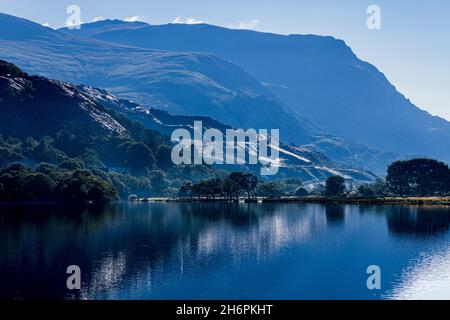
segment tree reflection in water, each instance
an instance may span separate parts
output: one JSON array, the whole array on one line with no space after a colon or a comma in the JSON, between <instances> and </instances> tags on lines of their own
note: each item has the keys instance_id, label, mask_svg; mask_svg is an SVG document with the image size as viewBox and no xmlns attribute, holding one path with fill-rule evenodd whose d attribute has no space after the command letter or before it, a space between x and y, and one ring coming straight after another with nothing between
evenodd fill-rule
<instances>
[{"instance_id":1,"label":"tree reflection in water","mask_svg":"<svg viewBox=\"0 0 450 320\"><path fill-rule=\"evenodd\" d=\"M2 248L0 255L0 298L105 299L109 298L122 299L176 297L180 298L205 297L230 297L230 290L239 292L250 287L259 288L266 283L282 287L275 292L283 292L298 282L305 286L321 287L325 290L331 281L313 282L323 277L323 263L339 266L340 261L346 261L346 266L359 268L372 249L376 255L384 254L379 259L388 259L392 254L397 260L388 261L393 269L400 270L408 263L410 253L398 252L395 238L383 237L384 232L396 236L432 237L448 234L450 217L448 209L387 206L356 206L301 204L280 204L168 203L164 204L117 204L104 207L25 206L0 206L0 241ZM67 265L80 265L82 272L82 291L77 293L69 292L65 286ZM265 277L245 283L238 282L231 284L229 280L252 276L252 267ZM412 247L427 246L426 242L409 242ZM366 238L368 231L381 235L375 239ZM197 292L195 288L212 286L211 291ZM282 297L294 298L307 297L294 293ZM208 279L224 283L203 284ZM347 246L334 246L336 239ZM370 251L358 257L355 252ZM356 222L351 228L345 221ZM374 248L382 244L385 251ZM282 296L263 296L271 299ZM213 277L223 272L222 278ZM224 287L222 292L214 287ZM240 288L225 287L244 285ZM267 286L268 291L276 289ZM355 229L359 238L355 238Z\"/></svg>"}]
</instances>

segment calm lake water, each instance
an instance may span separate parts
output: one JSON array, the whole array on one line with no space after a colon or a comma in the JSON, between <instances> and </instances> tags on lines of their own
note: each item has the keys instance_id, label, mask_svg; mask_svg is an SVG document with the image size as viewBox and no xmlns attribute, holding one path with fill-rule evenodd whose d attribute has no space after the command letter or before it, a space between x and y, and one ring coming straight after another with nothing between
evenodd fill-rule
<instances>
[{"instance_id":1,"label":"calm lake water","mask_svg":"<svg viewBox=\"0 0 450 320\"><path fill-rule=\"evenodd\" d=\"M350 205L274 204L118 204L103 208L87 207L83 208L48 206L0 206L0 298L81 299L416 299L429 298L450 299L450 209L445 207L366 206ZM66 290L66 268L70 265L79 265L82 271L82 291L75 293ZM382 273L382 290L370 292L366 285L367 275L366 270L369 265L379 265Z\"/></svg>"}]
</instances>

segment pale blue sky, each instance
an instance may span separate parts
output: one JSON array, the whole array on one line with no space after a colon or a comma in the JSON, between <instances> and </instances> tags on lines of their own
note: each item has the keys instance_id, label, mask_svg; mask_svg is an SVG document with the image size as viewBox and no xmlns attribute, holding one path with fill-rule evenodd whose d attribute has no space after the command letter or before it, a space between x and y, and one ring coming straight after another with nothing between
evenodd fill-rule
<instances>
[{"instance_id":1,"label":"pale blue sky","mask_svg":"<svg viewBox=\"0 0 450 320\"><path fill-rule=\"evenodd\" d=\"M98 17L122 19L137 16L150 24L161 24L171 22L178 17L184 21L188 18L212 24L236 28L240 26L251 27L257 30L286 34L305 33L335 36L346 41L359 57L372 63L384 72L393 84L417 105L433 114L438 115L450 120L450 1L446 0L427 1L423 0L396 1L388 0L348 0L344 1L330 0L196 0L132 0L122 1L100 0L0 0L0 11L29 19L41 23L48 23L53 27L63 26L67 18L66 7L72 4L79 5L82 11L82 20L88 22ZM381 7L382 29L378 31L369 31L366 26L367 15L366 10L372 3Z\"/></svg>"}]
</instances>

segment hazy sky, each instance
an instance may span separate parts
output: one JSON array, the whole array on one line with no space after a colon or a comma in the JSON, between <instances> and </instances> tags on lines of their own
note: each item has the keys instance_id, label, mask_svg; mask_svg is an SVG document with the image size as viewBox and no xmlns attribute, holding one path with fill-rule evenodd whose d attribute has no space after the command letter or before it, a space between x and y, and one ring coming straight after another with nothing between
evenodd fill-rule
<instances>
[{"instance_id":1,"label":"hazy sky","mask_svg":"<svg viewBox=\"0 0 450 320\"><path fill-rule=\"evenodd\" d=\"M269 0L132 0L122 1L100 0L0 0L0 11L18 16L55 27L63 26L67 18L66 9L71 3L80 6L83 21L88 22L98 18L140 19L152 24L161 24L175 21L180 22L204 22L217 25L236 28L240 27L285 34L310 34L331 35L346 41L359 57L377 66L401 92L421 108L450 120L450 0L370 0ZM369 16L366 12L369 5L377 5L381 10L381 30L368 30L366 23Z\"/></svg>"}]
</instances>

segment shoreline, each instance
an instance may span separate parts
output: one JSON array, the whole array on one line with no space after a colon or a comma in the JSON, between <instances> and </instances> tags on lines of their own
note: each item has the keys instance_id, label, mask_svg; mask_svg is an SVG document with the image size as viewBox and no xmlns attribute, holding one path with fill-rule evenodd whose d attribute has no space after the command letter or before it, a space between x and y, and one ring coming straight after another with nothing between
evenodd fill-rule
<instances>
[{"instance_id":1,"label":"shoreline","mask_svg":"<svg viewBox=\"0 0 450 320\"><path fill-rule=\"evenodd\" d=\"M140 203L151 202L168 203L253 203L257 204L268 203L299 203L322 204L355 204L378 205L439 205L450 206L450 197L395 197L373 198L337 198L315 197L282 197L273 199L263 198L256 198L252 199L240 198L239 201L235 200L230 201L223 199L200 199L178 198L155 198L141 199L134 202Z\"/></svg>"},{"instance_id":2,"label":"shoreline","mask_svg":"<svg viewBox=\"0 0 450 320\"><path fill-rule=\"evenodd\" d=\"M242 197L238 199L228 200L221 198L214 199L201 198L203 199L192 198L151 197L153 198L145 198L135 199L134 201L124 200L101 204L97 203L80 203L48 202L0 202L0 206L22 205L31 206L87 206L98 206L117 203L128 203L132 204L147 203L215 203L242 204L255 204L278 203L333 204L349 205L353 204L358 205L406 205L439 206L446 206L450 207L450 197L401 197L367 198L337 198L315 197L296 197L266 198L255 198L249 199Z\"/></svg>"}]
</instances>

